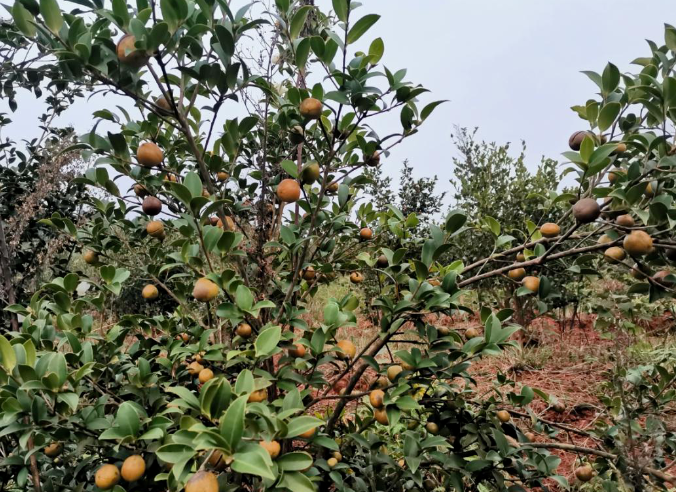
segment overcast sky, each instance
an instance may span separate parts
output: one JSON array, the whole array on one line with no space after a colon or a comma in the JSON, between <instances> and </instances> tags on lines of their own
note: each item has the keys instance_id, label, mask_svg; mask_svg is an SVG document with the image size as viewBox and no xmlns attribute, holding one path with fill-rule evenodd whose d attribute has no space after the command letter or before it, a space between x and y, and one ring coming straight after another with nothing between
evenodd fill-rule
<instances>
[{"instance_id":1,"label":"overcast sky","mask_svg":"<svg viewBox=\"0 0 676 492\"><path fill-rule=\"evenodd\" d=\"M527 159L532 169L543 155L556 158L567 148L568 135L585 126L569 106L582 103L594 95L596 87L580 70L601 71L609 60L625 71L630 69L629 61L649 54L646 38L663 44L663 23L676 21L666 16L673 9L673 0L644 0L640 2L625 0L364 0L357 14L378 13L383 17L364 38L382 37L385 42L384 64L391 69L408 68L408 80L424 85L432 93L427 100L446 99L450 101L438 108L419 133L403 143L383 163L386 174L396 176L403 160L409 158L416 176L439 176L441 190L450 190L452 174L451 156L455 153L450 137L454 126L480 127L480 138L501 143L524 139L528 146ZM109 106L115 99L98 97L79 104L59 121L60 125L73 124L78 132L87 132L92 126L91 112ZM43 107L31 97L21 97L19 113L12 116L16 123L3 135L19 139L36 130L35 116ZM382 135L397 129L398 115L377 131ZM5 100L0 102L0 112L9 112ZM318 4L329 5L330 0L319 0ZM236 0L235 5L247 3Z\"/></svg>"}]
</instances>

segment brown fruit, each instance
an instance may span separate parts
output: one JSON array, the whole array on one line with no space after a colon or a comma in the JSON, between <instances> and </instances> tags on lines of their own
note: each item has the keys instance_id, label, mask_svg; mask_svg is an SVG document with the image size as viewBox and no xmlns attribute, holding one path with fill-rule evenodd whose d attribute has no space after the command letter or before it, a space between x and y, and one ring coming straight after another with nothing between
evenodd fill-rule
<instances>
[{"instance_id":1,"label":"brown fruit","mask_svg":"<svg viewBox=\"0 0 676 492\"><path fill-rule=\"evenodd\" d=\"M306 431L299 435L299 437L306 439L311 439L315 434L317 429L316 428L312 428L307 431Z\"/></svg>"},{"instance_id":2,"label":"brown fruit","mask_svg":"<svg viewBox=\"0 0 676 492\"><path fill-rule=\"evenodd\" d=\"M330 194L337 193L339 188L339 184L337 182L333 182L328 185L327 184L326 192Z\"/></svg>"},{"instance_id":3,"label":"brown fruit","mask_svg":"<svg viewBox=\"0 0 676 492\"><path fill-rule=\"evenodd\" d=\"M229 174L225 172L218 172L217 174L217 178L219 182L224 182L229 178Z\"/></svg>"},{"instance_id":4,"label":"brown fruit","mask_svg":"<svg viewBox=\"0 0 676 492\"><path fill-rule=\"evenodd\" d=\"M120 62L134 68L139 68L145 64L148 58L146 53L144 51L135 49L135 44L136 40L134 36L130 34L125 34L118 42L116 49L117 56Z\"/></svg>"},{"instance_id":5,"label":"brown fruit","mask_svg":"<svg viewBox=\"0 0 676 492\"><path fill-rule=\"evenodd\" d=\"M120 473L118 469L115 465L109 464L105 464L98 469L95 475L95 483L97 487L103 490L108 490L114 487L119 482L120 478Z\"/></svg>"},{"instance_id":6,"label":"brown fruit","mask_svg":"<svg viewBox=\"0 0 676 492\"><path fill-rule=\"evenodd\" d=\"M359 272L352 272L350 275L350 281L355 284L358 284L362 283L364 279L363 275Z\"/></svg>"},{"instance_id":7,"label":"brown fruit","mask_svg":"<svg viewBox=\"0 0 676 492\"><path fill-rule=\"evenodd\" d=\"M202 365L198 362L194 361L188 365L188 373L194 376L200 374L203 369L204 371L204 366Z\"/></svg>"},{"instance_id":8,"label":"brown fruit","mask_svg":"<svg viewBox=\"0 0 676 492\"><path fill-rule=\"evenodd\" d=\"M214 450L210 455L208 459L208 464L217 470L221 470L225 469L226 465L226 461L221 451L219 450Z\"/></svg>"},{"instance_id":9,"label":"brown fruit","mask_svg":"<svg viewBox=\"0 0 676 492\"><path fill-rule=\"evenodd\" d=\"M189 334L184 332L177 336L177 340L179 338L185 342L189 342L190 338L190 336Z\"/></svg>"},{"instance_id":10,"label":"brown fruit","mask_svg":"<svg viewBox=\"0 0 676 492\"><path fill-rule=\"evenodd\" d=\"M302 274L302 278L307 281L311 281L312 280L316 277L316 273L314 268L311 266L309 266L303 270Z\"/></svg>"},{"instance_id":11,"label":"brown fruit","mask_svg":"<svg viewBox=\"0 0 676 492\"><path fill-rule=\"evenodd\" d=\"M425 427L428 432L433 435L435 435L439 433L439 425L434 422L427 422L426 426Z\"/></svg>"},{"instance_id":12,"label":"brown fruit","mask_svg":"<svg viewBox=\"0 0 676 492\"><path fill-rule=\"evenodd\" d=\"M327 465L331 468L335 467L338 463L338 461L336 458L332 457L327 460Z\"/></svg>"},{"instance_id":13,"label":"brown fruit","mask_svg":"<svg viewBox=\"0 0 676 492\"><path fill-rule=\"evenodd\" d=\"M277 196L281 202L291 203L295 202L300 199L301 189L299 183L293 179L285 179L280 182L277 188Z\"/></svg>"},{"instance_id":14,"label":"brown fruit","mask_svg":"<svg viewBox=\"0 0 676 492\"><path fill-rule=\"evenodd\" d=\"M320 176L320 168L318 162L314 162L307 165L302 169L301 174L301 182L304 184L311 184L319 180Z\"/></svg>"},{"instance_id":15,"label":"brown fruit","mask_svg":"<svg viewBox=\"0 0 676 492\"><path fill-rule=\"evenodd\" d=\"M302 117L310 119L316 119L320 117L322 113L323 105L319 100L310 97L302 101L300 107L300 113Z\"/></svg>"},{"instance_id":16,"label":"brown fruit","mask_svg":"<svg viewBox=\"0 0 676 492\"><path fill-rule=\"evenodd\" d=\"M157 238L163 238L165 234L164 228L164 224L160 221L153 220L147 223L146 229L147 233L152 237Z\"/></svg>"},{"instance_id":17,"label":"brown fruit","mask_svg":"<svg viewBox=\"0 0 676 492\"><path fill-rule=\"evenodd\" d=\"M430 285L431 285L435 287L441 285L441 281L437 278L432 278L427 281Z\"/></svg>"},{"instance_id":18,"label":"brown fruit","mask_svg":"<svg viewBox=\"0 0 676 492\"><path fill-rule=\"evenodd\" d=\"M204 277L197 280L194 286L192 294L195 299L201 302L207 302L211 301L217 297L219 293L219 288L214 282Z\"/></svg>"},{"instance_id":19,"label":"brown fruit","mask_svg":"<svg viewBox=\"0 0 676 492\"><path fill-rule=\"evenodd\" d=\"M199 372L198 377L199 382L203 384L210 380L214 377L214 373L211 369L205 368Z\"/></svg>"},{"instance_id":20,"label":"brown fruit","mask_svg":"<svg viewBox=\"0 0 676 492\"><path fill-rule=\"evenodd\" d=\"M384 398L385 394L381 389L377 389L370 392L369 397L370 404L375 408L381 408L384 404Z\"/></svg>"},{"instance_id":21,"label":"brown fruit","mask_svg":"<svg viewBox=\"0 0 676 492\"><path fill-rule=\"evenodd\" d=\"M652 184L649 182L646 187L644 191L644 194L649 197L652 197L654 193L653 190Z\"/></svg>"},{"instance_id":22,"label":"brown fruit","mask_svg":"<svg viewBox=\"0 0 676 492\"><path fill-rule=\"evenodd\" d=\"M389 386L390 382L387 376L381 376L377 379L375 387L380 388L385 388Z\"/></svg>"},{"instance_id":23,"label":"brown fruit","mask_svg":"<svg viewBox=\"0 0 676 492\"><path fill-rule=\"evenodd\" d=\"M257 390L251 393L249 396L247 401L250 403L259 403L264 401L268 399L268 393L266 388L262 388L264 389Z\"/></svg>"},{"instance_id":24,"label":"brown fruit","mask_svg":"<svg viewBox=\"0 0 676 492\"><path fill-rule=\"evenodd\" d=\"M589 482L593 477L593 469L591 465L584 465L579 467L575 471L575 475L577 479L583 482Z\"/></svg>"},{"instance_id":25,"label":"brown fruit","mask_svg":"<svg viewBox=\"0 0 676 492\"><path fill-rule=\"evenodd\" d=\"M622 261L626 258L626 254L625 250L620 247L614 246L616 247L611 247L607 249L604 253L605 258L609 263L614 264L618 263Z\"/></svg>"},{"instance_id":26,"label":"brown fruit","mask_svg":"<svg viewBox=\"0 0 676 492\"><path fill-rule=\"evenodd\" d=\"M153 196L148 196L143 199L142 205L142 209L145 214L150 216L154 216L159 214L162 209L162 205L161 201L157 198Z\"/></svg>"},{"instance_id":27,"label":"brown fruit","mask_svg":"<svg viewBox=\"0 0 676 492\"><path fill-rule=\"evenodd\" d=\"M133 190L136 195L140 197L144 197L148 195L148 190L142 185L137 183L133 186Z\"/></svg>"},{"instance_id":28,"label":"brown fruit","mask_svg":"<svg viewBox=\"0 0 676 492\"><path fill-rule=\"evenodd\" d=\"M374 416L376 421L381 424L383 425L387 425L389 424L389 420L387 415L386 408L379 408L374 411Z\"/></svg>"},{"instance_id":29,"label":"brown fruit","mask_svg":"<svg viewBox=\"0 0 676 492\"><path fill-rule=\"evenodd\" d=\"M132 455L125 459L121 468L121 474L122 478L128 482L133 482L138 480L143 477L146 469L146 464L144 460L141 456L137 455Z\"/></svg>"},{"instance_id":30,"label":"brown fruit","mask_svg":"<svg viewBox=\"0 0 676 492\"><path fill-rule=\"evenodd\" d=\"M508 271L508 277L513 280L517 281L521 281L526 275L526 270L523 268L517 268Z\"/></svg>"},{"instance_id":31,"label":"brown fruit","mask_svg":"<svg viewBox=\"0 0 676 492\"><path fill-rule=\"evenodd\" d=\"M225 216L225 226L224 228L223 221L219 218L217 219L216 226L224 230L229 231L234 231L236 227L234 221L231 216Z\"/></svg>"},{"instance_id":32,"label":"brown fruit","mask_svg":"<svg viewBox=\"0 0 676 492\"><path fill-rule=\"evenodd\" d=\"M164 96L160 96L157 100L156 98L155 105L157 106L161 109L163 113L166 113L170 114L174 111L171 104Z\"/></svg>"},{"instance_id":33,"label":"brown fruit","mask_svg":"<svg viewBox=\"0 0 676 492\"><path fill-rule=\"evenodd\" d=\"M607 244L613 242L613 239L609 236L605 234L604 234L600 236L597 242L599 244Z\"/></svg>"},{"instance_id":34,"label":"brown fruit","mask_svg":"<svg viewBox=\"0 0 676 492\"><path fill-rule=\"evenodd\" d=\"M471 327L465 331L465 336L467 340L474 338L480 337L481 335L480 331L477 328Z\"/></svg>"},{"instance_id":35,"label":"brown fruit","mask_svg":"<svg viewBox=\"0 0 676 492\"><path fill-rule=\"evenodd\" d=\"M217 477L214 473L206 471L199 471L188 481L183 492L219 492L219 486Z\"/></svg>"},{"instance_id":36,"label":"brown fruit","mask_svg":"<svg viewBox=\"0 0 676 492\"><path fill-rule=\"evenodd\" d=\"M380 255L377 260L376 263L376 265L380 268L386 268L389 264L387 257L384 255Z\"/></svg>"},{"instance_id":37,"label":"brown fruit","mask_svg":"<svg viewBox=\"0 0 676 492\"><path fill-rule=\"evenodd\" d=\"M247 323L240 323L237 327L235 331L236 335L237 335L243 338L249 338L252 334L252 327Z\"/></svg>"},{"instance_id":38,"label":"brown fruit","mask_svg":"<svg viewBox=\"0 0 676 492\"><path fill-rule=\"evenodd\" d=\"M550 238L557 237L560 233L560 226L554 223L544 223L540 228L540 232L543 237Z\"/></svg>"},{"instance_id":39,"label":"brown fruit","mask_svg":"<svg viewBox=\"0 0 676 492\"><path fill-rule=\"evenodd\" d=\"M523 286L525 287L533 293L538 292L540 281L539 277L531 276L527 276L529 277L525 277L522 281Z\"/></svg>"},{"instance_id":40,"label":"brown fruit","mask_svg":"<svg viewBox=\"0 0 676 492\"><path fill-rule=\"evenodd\" d=\"M342 352L337 352L337 357L341 359L351 359L355 357L356 353L356 347L351 341L347 340L341 340L337 342L337 346Z\"/></svg>"},{"instance_id":41,"label":"brown fruit","mask_svg":"<svg viewBox=\"0 0 676 492\"><path fill-rule=\"evenodd\" d=\"M499 410L496 414L497 417L500 422L505 423L510 421L511 417L508 411L504 410Z\"/></svg>"},{"instance_id":42,"label":"brown fruit","mask_svg":"<svg viewBox=\"0 0 676 492\"><path fill-rule=\"evenodd\" d=\"M437 331L439 335L444 336L446 336L450 334L450 329L449 327L444 325L439 325L441 326L436 326Z\"/></svg>"},{"instance_id":43,"label":"brown fruit","mask_svg":"<svg viewBox=\"0 0 676 492\"><path fill-rule=\"evenodd\" d=\"M377 151L370 155L364 155L364 161L367 166L369 166L374 167L379 165L380 163L380 155Z\"/></svg>"},{"instance_id":44,"label":"brown fruit","mask_svg":"<svg viewBox=\"0 0 676 492\"><path fill-rule=\"evenodd\" d=\"M306 349L304 345L298 343L296 344L295 344L293 348L289 349L289 355L296 358L300 358L304 357L306 353Z\"/></svg>"},{"instance_id":45,"label":"brown fruit","mask_svg":"<svg viewBox=\"0 0 676 492\"><path fill-rule=\"evenodd\" d=\"M159 294L158 290L155 285L150 284L146 284L148 285L145 285L142 291L142 297L147 300L153 300L157 298Z\"/></svg>"},{"instance_id":46,"label":"brown fruit","mask_svg":"<svg viewBox=\"0 0 676 492\"><path fill-rule=\"evenodd\" d=\"M373 231L369 228L366 227L361 229L359 235L361 240L368 240L372 239L373 235Z\"/></svg>"},{"instance_id":47,"label":"brown fruit","mask_svg":"<svg viewBox=\"0 0 676 492\"><path fill-rule=\"evenodd\" d=\"M601 210L597 200L590 198L585 198L576 202L572 208L573 214L577 221L584 224L594 222L600 216Z\"/></svg>"},{"instance_id":48,"label":"brown fruit","mask_svg":"<svg viewBox=\"0 0 676 492\"><path fill-rule=\"evenodd\" d=\"M536 438L536 435L532 432L526 432L524 435L528 442L534 442Z\"/></svg>"},{"instance_id":49,"label":"brown fruit","mask_svg":"<svg viewBox=\"0 0 676 492\"><path fill-rule=\"evenodd\" d=\"M616 224L622 227L628 227L626 228L634 227L635 223L635 222L632 216L628 214L624 214L617 217L615 223L616 221Z\"/></svg>"},{"instance_id":50,"label":"brown fruit","mask_svg":"<svg viewBox=\"0 0 676 492\"><path fill-rule=\"evenodd\" d=\"M394 382L402 371L403 371L403 368L399 365L393 365L387 368L387 378L388 378L390 382Z\"/></svg>"},{"instance_id":51,"label":"brown fruit","mask_svg":"<svg viewBox=\"0 0 676 492\"><path fill-rule=\"evenodd\" d=\"M569 147L575 151L579 151L581 147L582 142L586 136L592 137L591 133L587 131L577 131L570 136L569 141Z\"/></svg>"},{"instance_id":52,"label":"brown fruit","mask_svg":"<svg viewBox=\"0 0 676 492\"><path fill-rule=\"evenodd\" d=\"M518 253L516 256L516 261L519 262L523 262L527 259L526 258L524 253Z\"/></svg>"},{"instance_id":53,"label":"brown fruit","mask_svg":"<svg viewBox=\"0 0 676 492\"><path fill-rule=\"evenodd\" d=\"M673 287L674 283L673 281L665 279L671 272L667 270L660 270L662 271L658 271L653 277L653 280L666 287Z\"/></svg>"},{"instance_id":54,"label":"brown fruit","mask_svg":"<svg viewBox=\"0 0 676 492\"><path fill-rule=\"evenodd\" d=\"M264 448L268 453L273 460L278 457L280 453L281 449L280 443L276 440L268 441L264 440L259 442L260 446Z\"/></svg>"},{"instance_id":55,"label":"brown fruit","mask_svg":"<svg viewBox=\"0 0 676 492\"><path fill-rule=\"evenodd\" d=\"M44 454L49 457L55 457L61 454L63 447L61 443L59 442L53 442L44 449Z\"/></svg>"},{"instance_id":56,"label":"brown fruit","mask_svg":"<svg viewBox=\"0 0 676 492\"><path fill-rule=\"evenodd\" d=\"M83 255L83 260L84 258L85 263L92 265L97 264L99 260L98 253L95 252L91 250L87 250Z\"/></svg>"},{"instance_id":57,"label":"brown fruit","mask_svg":"<svg viewBox=\"0 0 676 492\"><path fill-rule=\"evenodd\" d=\"M653 248L653 241L650 235L641 230L635 230L625 237L623 241L623 245L626 252L633 256L640 256L645 255L651 252Z\"/></svg>"},{"instance_id":58,"label":"brown fruit","mask_svg":"<svg viewBox=\"0 0 676 492\"><path fill-rule=\"evenodd\" d=\"M608 173L608 179L611 184L613 184L620 180L626 176L626 171L622 169L617 169L619 170L614 170Z\"/></svg>"},{"instance_id":59,"label":"brown fruit","mask_svg":"<svg viewBox=\"0 0 676 492\"><path fill-rule=\"evenodd\" d=\"M138 147L137 152L137 160L140 165L148 167L156 167L160 166L164 158L163 152L154 142L145 142Z\"/></svg>"},{"instance_id":60,"label":"brown fruit","mask_svg":"<svg viewBox=\"0 0 676 492\"><path fill-rule=\"evenodd\" d=\"M556 401L552 406L552 407L555 412L560 414L565 412L566 408L566 406L563 402L559 401Z\"/></svg>"}]
</instances>

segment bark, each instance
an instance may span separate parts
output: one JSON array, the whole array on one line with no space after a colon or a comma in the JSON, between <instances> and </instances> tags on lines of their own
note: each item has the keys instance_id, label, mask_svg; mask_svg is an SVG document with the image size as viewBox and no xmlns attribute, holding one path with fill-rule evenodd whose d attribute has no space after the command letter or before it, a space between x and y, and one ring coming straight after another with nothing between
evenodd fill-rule
<instances>
[{"instance_id":1,"label":"bark","mask_svg":"<svg viewBox=\"0 0 676 492\"><path fill-rule=\"evenodd\" d=\"M16 297L13 285L13 277L10 265L10 257L3 226L2 220L0 218L0 272L4 281L4 288L7 295L8 304L16 304ZM12 331L19 331L18 319L15 313L9 313L10 323ZM1 327L0 327L0 331L8 331Z\"/></svg>"}]
</instances>

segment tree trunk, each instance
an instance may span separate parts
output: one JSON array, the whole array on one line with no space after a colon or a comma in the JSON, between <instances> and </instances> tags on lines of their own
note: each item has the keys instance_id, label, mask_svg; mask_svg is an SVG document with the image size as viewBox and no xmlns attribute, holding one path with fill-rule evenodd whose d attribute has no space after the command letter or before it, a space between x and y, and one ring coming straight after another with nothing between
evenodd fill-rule
<instances>
[{"instance_id":1,"label":"tree trunk","mask_svg":"<svg viewBox=\"0 0 676 492\"><path fill-rule=\"evenodd\" d=\"M4 288L7 295L8 304L16 304L16 298L13 285L13 276L10 265L10 260L9 251L6 240L2 221L0 218L0 272L4 281ZM19 326L18 319L15 313L8 313L12 332L13 331L19 331ZM0 326L0 332L7 331L4 326Z\"/></svg>"}]
</instances>

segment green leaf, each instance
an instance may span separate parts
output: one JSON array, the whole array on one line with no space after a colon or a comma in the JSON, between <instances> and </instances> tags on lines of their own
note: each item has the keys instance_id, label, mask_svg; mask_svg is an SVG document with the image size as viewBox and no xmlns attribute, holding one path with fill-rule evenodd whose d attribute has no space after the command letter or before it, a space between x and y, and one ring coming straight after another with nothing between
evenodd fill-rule
<instances>
[{"instance_id":1,"label":"green leaf","mask_svg":"<svg viewBox=\"0 0 676 492\"><path fill-rule=\"evenodd\" d=\"M604 95L608 95L615 91L619 85L620 79L620 73L617 67L611 63L608 63L602 75L602 87Z\"/></svg>"},{"instance_id":2,"label":"green leaf","mask_svg":"<svg viewBox=\"0 0 676 492\"><path fill-rule=\"evenodd\" d=\"M289 473L285 473L280 483L281 486L289 490L296 492L314 492L317 490L314 483L304 474L299 472L291 472Z\"/></svg>"},{"instance_id":3,"label":"green leaf","mask_svg":"<svg viewBox=\"0 0 676 492\"><path fill-rule=\"evenodd\" d=\"M234 454L231 466L232 470L241 473L258 476L272 480L277 479L273 469L273 465L269 453L263 447L258 444L249 443L242 446L242 450Z\"/></svg>"},{"instance_id":4,"label":"green leaf","mask_svg":"<svg viewBox=\"0 0 676 492\"><path fill-rule=\"evenodd\" d=\"M425 106L421 112L421 119L424 121L433 111L436 107L445 102L448 102L445 100L439 100L441 101L436 101L429 104Z\"/></svg>"},{"instance_id":5,"label":"green leaf","mask_svg":"<svg viewBox=\"0 0 676 492\"><path fill-rule=\"evenodd\" d=\"M301 416L290 420L288 424L286 438L296 437L305 432L324 424L324 421L315 417L309 416Z\"/></svg>"},{"instance_id":6,"label":"green leaf","mask_svg":"<svg viewBox=\"0 0 676 492\"><path fill-rule=\"evenodd\" d=\"M48 28L54 33L58 33L63 24L63 18L57 0L40 0L40 11Z\"/></svg>"},{"instance_id":7,"label":"green leaf","mask_svg":"<svg viewBox=\"0 0 676 492\"><path fill-rule=\"evenodd\" d=\"M298 177L298 168L297 164L292 161L287 159L287 160L282 161L281 166L289 175L295 179L299 178Z\"/></svg>"},{"instance_id":8,"label":"green leaf","mask_svg":"<svg viewBox=\"0 0 676 492\"><path fill-rule=\"evenodd\" d=\"M160 0L160 6L164 22L168 24L169 28L172 33L176 31L178 27L188 15L188 6L186 0Z\"/></svg>"},{"instance_id":9,"label":"green leaf","mask_svg":"<svg viewBox=\"0 0 676 492\"><path fill-rule=\"evenodd\" d=\"M676 51L676 30L673 26L665 25L665 43L669 50Z\"/></svg>"},{"instance_id":10,"label":"green leaf","mask_svg":"<svg viewBox=\"0 0 676 492\"><path fill-rule=\"evenodd\" d=\"M119 407L116 416L115 424L122 436L136 436L140 428L140 419L138 414L132 403L128 402L123 402Z\"/></svg>"},{"instance_id":11,"label":"green leaf","mask_svg":"<svg viewBox=\"0 0 676 492\"><path fill-rule=\"evenodd\" d=\"M376 14L370 14L365 16L358 20L355 24L350 30L347 36L346 44L351 44L355 42L363 36L368 30L372 26L379 20L380 16Z\"/></svg>"},{"instance_id":12,"label":"green leaf","mask_svg":"<svg viewBox=\"0 0 676 492\"><path fill-rule=\"evenodd\" d=\"M310 468L313 461L312 457L308 453L302 452L290 452L279 457L276 462L282 471L302 471Z\"/></svg>"},{"instance_id":13,"label":"green leaf","mask_svg":"<svg viewBox=\"0 0 676 492\"><path fill-rule=\"evenodd\" d=\"M600 112L598 120L598 126L600 131L604 131L611 127L617 117L620 113L621 107L620 103L616 102L610 102L603 106Z\"/></svg>"},{"instance_id":14,"label":"green leaf","mask_svg":"<svg viewBox=\"0 0 676 492\"><path fill-rule=\"evenodd\" d=\"M382 38L377 38L373 40L369 48L369 52L368 53L371 58L370 63L374 65L378 63L382 58L385 49L384 44Z\"/></svg>"},{"instance_id":15,"label":"green leaf","mask_svg":"<svg viewBox=\"0 0 676 492\"><path fill-rule=\"evenodd\" d=\"M16 359L16 355L11 345L7 339L2 335L0 335L0 355L2 359L2 367L4 367L8 373L11 373L17 363Z\"/></svg>"},{"instance_id":16,"label":"green leaf","mask_svg":"<svg viewBox=\"0 0 676 492\"><path fill-rule=\"evenodd\" d=\"M180 399L184 401L189 405L196 410L200 408L199 400L188 388L181 386L177 386L175 387L171 387L166 390L168 392L177 395Z\"/></svg>"},{"instance_id":17,"label":"green leaf","mask_svg":"<svg viewBox=\"0 0 676 492\"><path fill-rule=\"evenodd\" d=\"M18 29L27 37L34 37L36 33L36 28L34 24L35 20L33 15L17 0L11 10L12 17Z\"/></svg>"},{"instance_id":18,"label":"green leaf","mask_svg":"<svg viewBox=\"0 0 676 492\"><path fill-rule=\"evenodd\" d=\"M305 24L306 19L310 11L314 7L306 5L297 10L290 22L290 35L292 40L297 38L302 30Z\"/></svg>"},{"instance_id":19,"label":"green leaf","mask_svg":"<svg viewBox=\"0 0 676 492\"><path fill-rule=\"evenodd\" d=\"M235 301L238 308L245 311L249 311L253 306L254 298L252 293L250 289L244 285L238 285L235 295Z\"/></svg>"},{"instance_id":20,"label":"green leaf","mask_svg":"<svg viewBox=\"0 0 676 492\"><path fill-rule=\"evenodd\" d=\"M248 395L244 395L236 399L230 406L221 420L220 431L221 435L230 447L230 453L232 453L240 442L244 431L244 418Z\"/></svg>"},{"instance_id":21,"label":"green leaf","mask_svg":"<svg viewBox=\"0 0 676 492\"><path fill-rule=\"evenodd\" d=\"M301 68L305 67L310 51L310 38L303 38L300 42L296 48L296 65Z\"/></svg>"},{"instance_id":22,"label":"green leaf","mask_svg":"<svg viewBox=\"0 0 676 492\"><path fill-rule=\"evenodd\" d=\"M333 8L336 15L340 21L345 22L347 21L349 12L349 0L333 0Z\"/></svg>"},{"instance_id":23,"label":"green leaf","mask_svg":"<svg viewBox=\"0 0 676 492\"><path fill-rule=\"evenodd\" d=\"M254 343L256 357L266 356L271 355L274 350L277 346L281 337L281 326L274 326L264 330L259 334Z\"/></svg>"},{"instance_id":24,"label":"green leaf","mask_svg":"<svg viewBox=\"0 0 676 492\"><path fill-rule=\"evenodd\" d=\"M189 172L184 179L183 184L190 192L193 198L202 196L203 186L200 178L198 174L194 172Z\"/></svg>"}]
</instances>

